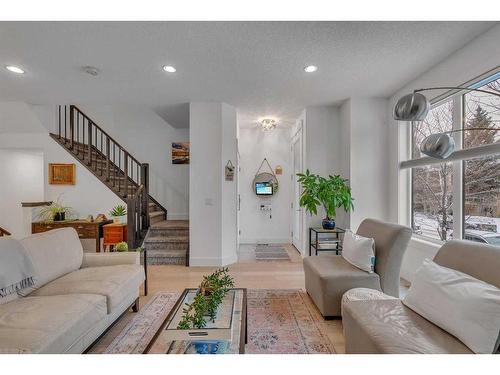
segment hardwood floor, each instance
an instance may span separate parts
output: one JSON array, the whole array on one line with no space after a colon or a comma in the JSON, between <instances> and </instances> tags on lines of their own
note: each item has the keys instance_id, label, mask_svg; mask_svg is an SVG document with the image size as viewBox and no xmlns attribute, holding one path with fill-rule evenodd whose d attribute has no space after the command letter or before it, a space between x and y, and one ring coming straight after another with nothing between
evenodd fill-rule
<instances>
[{"instance_id":1,"label":"hardwood floor","mask_svg":"<svg viewBox=\"0 0 500 375\"><path fill-rule=\"evenodd\" d=\"M304 276L301 257L295 248L290 245L284 246L291 257L291 261L256 262L253 255L253 245L241 245L239 252L239 262L229 266L231 276L234 278L236 287L245 287L251 289L304 289ZM148 296L140 296L140 307L144 306L154 294L160 291L181 291L189 287L197 287L203 277L218 267L190 267L170 265L148 266L149 282L149 291ZM98 342L91 352L96 353L102 352L122 330L135 314L130 311ZM344 353L344 342L341 319L325 321L327 328L327 334L337 353Z\"/></svg>"}]
</instances>

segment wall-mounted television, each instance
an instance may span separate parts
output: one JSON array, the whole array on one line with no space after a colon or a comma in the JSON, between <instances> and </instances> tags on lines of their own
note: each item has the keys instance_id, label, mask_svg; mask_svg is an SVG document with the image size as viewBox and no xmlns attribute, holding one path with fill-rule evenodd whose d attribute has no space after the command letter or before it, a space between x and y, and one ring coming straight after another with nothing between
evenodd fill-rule
<instances>
[{"instance_id":1,"label":"wall-mounted television","mask_svg":"<svg viewBox=\"0 0 500 375\"><path fill-rule=\"evenodd\" d=\"M255 185L255 189L256 195L261 195L266 196L273 195L273 184L270 182L256 182Z\"/></svg>"}]
</instances>

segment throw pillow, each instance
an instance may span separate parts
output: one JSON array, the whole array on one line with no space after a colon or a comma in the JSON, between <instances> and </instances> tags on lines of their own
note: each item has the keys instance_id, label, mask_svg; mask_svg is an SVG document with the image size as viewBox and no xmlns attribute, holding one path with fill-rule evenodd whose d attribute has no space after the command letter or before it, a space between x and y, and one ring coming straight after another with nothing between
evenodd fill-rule
<instances>
[{"instance_id":1,"label":"throw pillow","mask_svg":"<svg viewBox=\"0 0 500 375\"><path fill-rule=\"evenodd\" d=\"M498 347L500 336L500 289L464 273L438 265L429 259L425 259L422 265L417 271L413 282L403 302L407 306L414 311L460 340L475 353L494 353Z\"/></svg>"},{"instance_id":2,"label":"throw pillow","mask_svg":"<svg viewBox=\"0 0 500 375\"><path fill-rule=\"evenodd\" d=\"M353 233L349 230L347 230L344 235L342 250L342 255L344 259L353 265L362 270L372 273L374 272L375 262L375 244L373 238L367 238Z\"/></svg>"}]
</instances>

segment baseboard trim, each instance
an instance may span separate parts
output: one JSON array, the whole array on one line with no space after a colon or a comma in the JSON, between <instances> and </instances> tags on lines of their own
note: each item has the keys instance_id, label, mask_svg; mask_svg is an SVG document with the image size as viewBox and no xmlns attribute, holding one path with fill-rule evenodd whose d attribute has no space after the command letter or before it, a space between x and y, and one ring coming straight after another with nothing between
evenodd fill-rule
<instances>
[{"instance_id":1,"label":"baseboard trim","mask_svg":"<svg viewBox=\"0 0 500 375\"><path fill-rule=\"evenodd\" d=\"M240 238L240 244L291 244L293 239L289 238Z\"/></svg>"}]
</instances>

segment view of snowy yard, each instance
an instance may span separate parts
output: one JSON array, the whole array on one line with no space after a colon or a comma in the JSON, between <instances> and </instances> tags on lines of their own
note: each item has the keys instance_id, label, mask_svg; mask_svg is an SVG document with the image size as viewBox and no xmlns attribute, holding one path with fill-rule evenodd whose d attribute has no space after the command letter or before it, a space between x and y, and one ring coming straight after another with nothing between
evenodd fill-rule
<instances>
[{"instance_id":1,"label":"view of snowy yard","mask_svg":"<svg viewBox=\"0 0 500 375\"><path fill-rule=\"evenodd\" d=\"M426 165L412 169L412 195L413 229L416 234L443 241L462 237L453 235L453 220L463 221L463 238L478 242L484 242L500 246L500 156L494 154L462 161L462 172L458 175L455 167L459 162L447 162ZM419 147L423 140L431 134L446 132L456 129L457 119L453 118L458 103L464 106L463 117L459 123L463 123L462 142L462 149L474 148L500 142L500 98L483 93L476 92L450 98L433 107L424 122L413 123L413 143L412 154L414 158L422 158ZM481 89L500 92L500 77L495 80L484 84ZM456 189L455 183L462 187L462 201L452 195ZM462 217L455 217L454 212L462 212ZM461 210L454 210L454 207L461 207Z\"/></svg>"}]
</instances>

